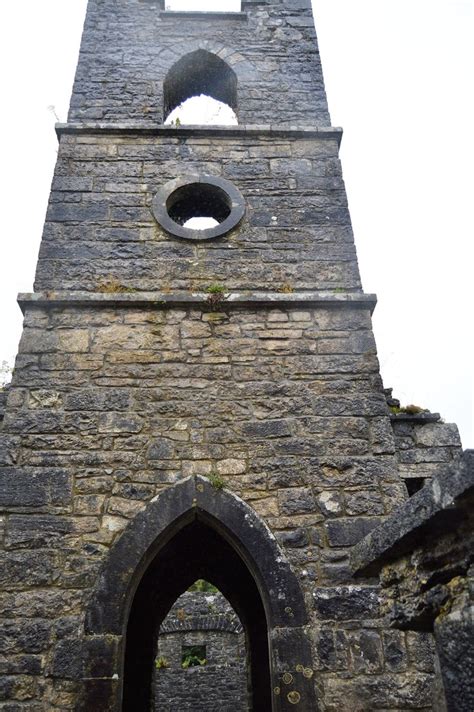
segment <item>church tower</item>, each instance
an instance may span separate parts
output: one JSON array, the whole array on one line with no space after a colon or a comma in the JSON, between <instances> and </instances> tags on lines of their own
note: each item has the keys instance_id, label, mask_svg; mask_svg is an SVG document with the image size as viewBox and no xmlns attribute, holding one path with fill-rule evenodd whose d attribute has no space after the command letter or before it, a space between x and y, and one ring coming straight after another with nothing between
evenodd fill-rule
<instances>
[{"instance_id":1,"label":"church tower","mask_svg":"<svg viewBox=\"0 0 474 712\"><path fill-rule=\"evenodd\" d=\"M199 578L214 584L234 607L245 632L250 712L431 710L431 655L428 637L386 630L379 608L377 580L354 580L349 565L349 550L408 495L398 473L392 428L379 371L371 323L376 298L362 290L338 151L342 131L331 126L310 0L243 0L240 12L169 12L159 0L90 0L67 124L57 126L59 148L33 293L19 295L25 323L1 432L0 503L4 522L2 592L7 641L2 669L5 711L151 712L158 631L174 602ZM201 94L223 103L237 116L235 125L165 122L184 101ZM189 219L213 219L203 230Z\"/></svg>"}]
</instances>

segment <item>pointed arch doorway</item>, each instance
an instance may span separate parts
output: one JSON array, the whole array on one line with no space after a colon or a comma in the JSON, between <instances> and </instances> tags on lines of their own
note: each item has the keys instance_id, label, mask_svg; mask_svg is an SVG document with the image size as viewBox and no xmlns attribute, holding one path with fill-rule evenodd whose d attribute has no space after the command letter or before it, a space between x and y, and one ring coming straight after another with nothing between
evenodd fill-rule
<instances>
[{"instance_id":1,"label":"pointed arch doorway","mask_svg":"<svg viewBox=\"0 0 474 712\"><path fill-rule=\"evenodd\" d=\"M123 712L151 712L153 665L159 628L174 602L197 579L204 579L215 585L229 601L242 622L247 640L250 698L249 710L271 710L271 688L268 649L268 632L263 604L257 587L249 571L240 557L215 528L199 516L192 521L184 525L160 551L150 565L141 580L133 600L127 627L124 675Z\"/></svg>"},{"instance_id":2,"label":"pointed arch doorway","mask_svg":"<svg viewBox=\"0 0 474 712\"><path fill-rule=\"evenodd\" d=\"M246 633L249 674L249 709L253 712L282 712L296 707L308 712L317 710L305 604L299 584L270 531L246 503L225 490L216 490L205 478L195 477L186 480L162 493L128 526L111 550L101 572L86 615L83 693L77 711L117 712L152 712L153 664L159 627L177 597L199 577L214 583L229 601L241 620Z\"/></svg>"}]
</instances>

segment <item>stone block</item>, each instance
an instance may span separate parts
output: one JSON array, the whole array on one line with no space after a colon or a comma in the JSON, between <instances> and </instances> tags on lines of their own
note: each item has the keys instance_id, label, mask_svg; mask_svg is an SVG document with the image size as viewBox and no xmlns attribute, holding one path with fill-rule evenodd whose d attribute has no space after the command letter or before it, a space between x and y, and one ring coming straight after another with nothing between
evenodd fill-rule
<instances>
[{"instance_id":1,"label":"stone block","mask_svg":"<svg viewBox=\"0 0 474 712\"><path fill-rule=\"evenodd\" d=\"M52 677L68 680L77 680L81 678L83 667L83 645L82 641L75 638L65 638L57 643L55 647L53 658L48 674Z\"/></svg>"},{"instance_id":2,"label":"stone block","mask_svg":"<svg viewBox=\"0 0 474 712\"><path fill-rule=\"evenodd\" d=\"M384 631L382 637L384 652L384 657L387 668L390 672L399 672L407 669L409 663L404 633L394 630L392 631Z\"/></svg>"},{"instance_id":3,"label":"stone block","mask_svg":"<svg viewBox=\"0 0 474 712\"><path fill-rule=\"evenodd\" d=\"M54 547L61 546L63 537L68 534L73 530L73 524L70 518L60 516L46 515L14 515L9 517L5 540L6 548L25 548Z\"/></svg>"},{"instance_id":4,"label":"stone block","mask_svg":"<svg viewBox=\"0 0 474 712\"><path fill-rule=\"evenodd\" d=\"M352 546L360 541L376 526L381 522L378 518L366 518L349 519L348 518L329 521L325 525L330 546Z\"/></svg>"},{"instance_id":5,"label":"stone block","mask_svg":"<svg viewBox=\"0 0 474 712\"><path fill-rule=\"evenodd\" d=\"M135 414L115 413L112 412L99 416L99 432L109 434L132 434L141 432L143 428L143 419Z\"/></svg>"},{"instance_id":6,"label":"stone block","mask_svg":"<svg viewBox=\"0 0 474 712\"><path fill-rule=\"evenodd\" d=\"M415 430L415 441L419 446L428 447L435 447L448 446L461 448L460 438L457 426L454 424L430 423Z\"/></svg>"},{"instance_id":7,"label":"stone block","mask_svg":"<svg viewBox=\"0 0 474 712\"><path fill-rule=\"evenodd\" d=\"M308 542L308 536L306 530L299 528L291 531L285 531L277 532L277 539L282 546L288 548L299 548L307 546Z\"/></svg>"},{"instance_id":8,"label":"stone block","mask_svg":"<svg viewBox=\"0 0 474 712\"><path fill-rule=\"evenodd\" d=\"M333 588L317 588L313 594L314 607L318 615L321 619L339 621L375 619L379 617L379 596L377 588L366 586L341 586Z\"/></svg>"},{"instance_id":9,"label":"stone block","mask_svg":"<svg viewBox=\"0 0 474 712\"><path fill-rule=\"evenodd\" d=\"M369 674L380 673L383 669L383 654L380 636L378 632L368 631L359 631L354 633L349 634L350 649L353 667L356 674L364 673Z\"/></svg>"},{"instance_id":10,"label":"stone block","mask_svg":"<svg viewBox=\"0 0 474 712\"><path fill-rule=\"evenodd\" d=\"M302 487L304 488L290 488L278 491L278 497L279 505L281 513L285 515L291 515L309 513L314 512L316 506L314 496L311 489Z\"/></svg>"},{"instance_id":11,"label":"stone block","mask_svg":"<svg viewBox=\"0 0 474 712\"><path fill-rule=\"evenodd\" d=\"M11 587L19 587L28 586L32 587L43 586L50 586L54 580L57 569L57 556L52 552L38 551L34 550L32 551L10 552L5 553L0 571L0 584L7 590Z\"/></svg>"},{"instance_id":12,"label":"stone block","mask_svg":"<svg viewBox=\"0 0 474 712\"><path fill-rule=\"evenodd\" d=\"M44 621L38 620L31 621L19 620L13 621L5 621L0 624L0 652L5 655L9 655L13 652L18 653L39 653L45 651L49 643L50 635L50 624Z\"/></svg>"},{"instance_id":13,"label":"stone block","mask_svg":"<svg viewBox=\"0 0 474 712\"><path fill-rule=\"evenodd\" d=\"M64 353L77 353L75 352L83 353L87 352L89 348L89 341L90 335L88 330L84 329L76 329L72 330L62 330L58 332L59 350Z\"/></svg>"},{"instance_id":14,"label":"stone block","mask_svg":"<svg viewBox=\"0 0 474 712\"><path fill-rule=\"evenodd\" d=\"M317 669L323 671L329 671L334 672L347 670L349 666L349 647L346 633L342 630L323 629L317 633L315 639L316 661Z\"/></svg>"},{"instance_id":15,"label":"stone block","mask_svg":"<svg viewBox=\"0 0 474 712\"><path fill-rule=\"evenodd\" d=\"M0 506L7 508L12 507L26 508L31 507L40 507L48 504L59 505L69 502L72 491L72 484L71 477L66 471L50 469L44 471L37 469L1 468L0 473Z\"/></svg>"}]
</instances>

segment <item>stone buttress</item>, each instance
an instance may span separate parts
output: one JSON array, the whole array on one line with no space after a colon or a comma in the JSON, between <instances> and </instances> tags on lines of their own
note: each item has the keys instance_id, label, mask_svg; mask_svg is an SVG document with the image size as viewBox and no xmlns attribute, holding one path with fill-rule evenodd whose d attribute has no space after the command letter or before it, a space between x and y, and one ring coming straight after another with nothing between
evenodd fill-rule
<instances>
[{"instance_id":1,"label":"stone buttress","mask_svg":"<svg viewBox=\"0 0 474 712\"><path fill-rule=\"evenodd\" d=\"M25 323L0 435L0 501L3 525L1 686L4 712L66 710L102 710L147 709L122 702L127 611L157 544L136 555L128 548L122 626L111 629L93 606L128 531L146 531L132 541L139 542L161 526L159 497L187 501L205 515L201 524L226 537L258 583L267 617L271 710L431 710L432 658L430 635L387 630L380 615L377 580L352 578L348 550L408 496L398 473L390 416L382 386L371 324L375 298L362 290L338 151L342 132L330 124L310 0L243 1L241 13L169 13L155 0L90 0L68 122L57 127L59 150L36 274L34 293L19 295ZM237 112L238 127L164 125L165 113L194 90L225 100ZM285 560L302 594L285 602L288 630L271 611L277 597L257 561L249 529L245 546L239 544L239 510L268 541L268 570L278 573ZM221 226L240 209L231 228L216 236L186 228L183 217L195 215L200 198L211 203ZM178 228L170 232L166 212Z\"/></svg>"}]
</instances>

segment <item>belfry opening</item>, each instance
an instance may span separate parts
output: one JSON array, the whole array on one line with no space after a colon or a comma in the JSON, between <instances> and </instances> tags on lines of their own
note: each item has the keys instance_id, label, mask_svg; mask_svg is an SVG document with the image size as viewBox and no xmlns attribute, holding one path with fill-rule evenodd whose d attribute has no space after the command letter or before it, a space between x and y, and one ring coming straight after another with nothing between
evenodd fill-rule
<instances>
[{"instance_id":1,"label":"belfry opening","mask_svg":"<svg viewBox=\"0 0 474 712\"><path fill-rule=\"evenodd\" d=\"M184 56L171 67L164 81L163 90L165 124L203 124L228 125L237 124L237 76L231 67L218 56L204 49L199 49Z\"/></svg>"}]
</instances>

